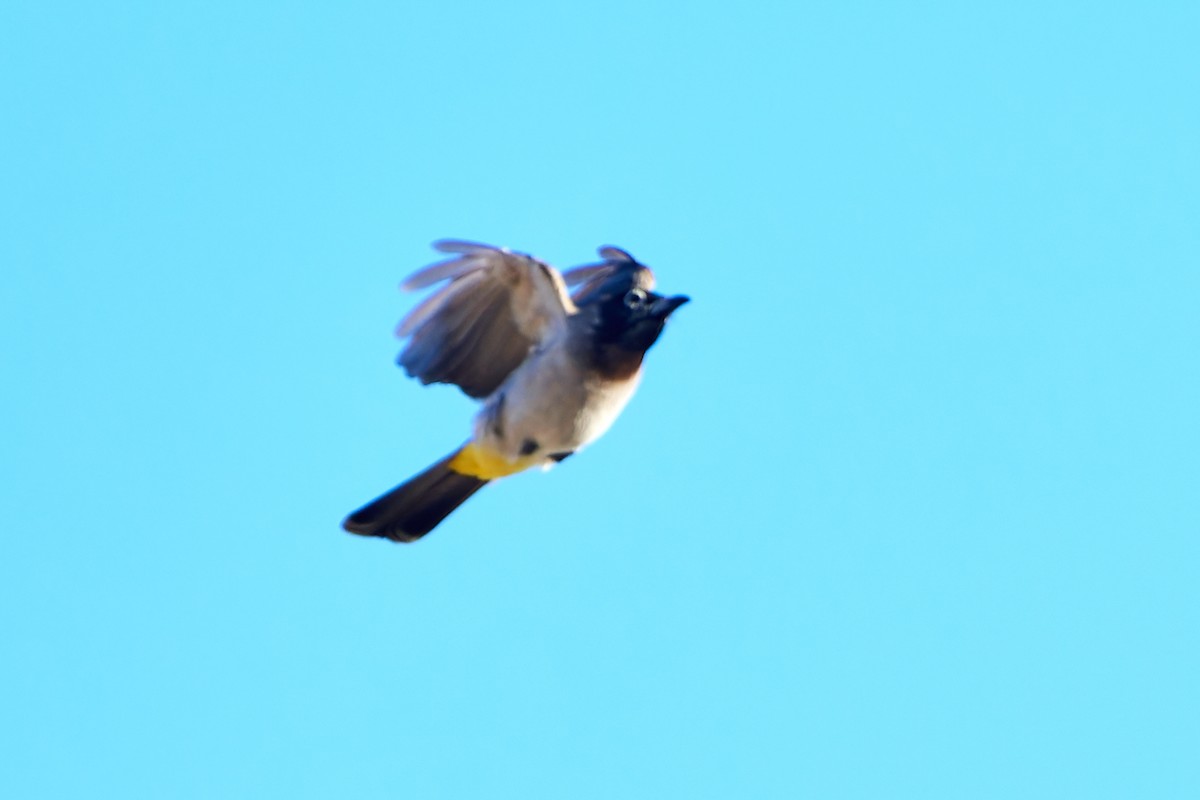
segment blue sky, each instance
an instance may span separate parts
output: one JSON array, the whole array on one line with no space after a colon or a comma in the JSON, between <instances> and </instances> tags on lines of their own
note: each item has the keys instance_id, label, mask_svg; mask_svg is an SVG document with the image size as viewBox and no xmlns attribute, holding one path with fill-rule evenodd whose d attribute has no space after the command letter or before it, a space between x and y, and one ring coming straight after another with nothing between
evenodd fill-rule
<instances>
[{"instance_id":1,"label":"blue sky","mask_svg":"<svg viewBox=\"0 0 1200 800\"><path fill-rule=\"evenodd\" d=\"M3 520L0 793L7 797L466 797L1191 798L1200 792L1198 461L1200 244L1200 15L1193 4L570 4L16 3L0 10L0 259L4 374ZM454 448L466 436L473 405L449 387L422 389L395 368L392 328L412 302L395 288L443 236L507 244L563 266L590 261L597 244L619 244L655 268L664 290L693 296L652 352L641 392L606 438L553 472L520 476L484 490L424 542L405 548L341 533L343 514Z\"/></svg>"}]
</instances>

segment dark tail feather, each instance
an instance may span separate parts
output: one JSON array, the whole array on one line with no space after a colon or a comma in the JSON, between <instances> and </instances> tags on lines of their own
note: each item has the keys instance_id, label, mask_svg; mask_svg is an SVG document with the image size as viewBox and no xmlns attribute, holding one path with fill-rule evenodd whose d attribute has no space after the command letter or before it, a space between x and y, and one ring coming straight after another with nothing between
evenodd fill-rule
<instances>
[{"instance_id":1,"label":"dark tail feather","mask_svg":"<svg viewBox=\"0 0 1200 800\"><path fill-rule=\"evenodd\" d=\"M398 542L411 542L420 538L437 526L441 521L488 482L484 480L455 472L448 467L456 452L408 481L354 512L342 523L346 531L359 535L385 537Z\"/></svg>"}]
</instances>

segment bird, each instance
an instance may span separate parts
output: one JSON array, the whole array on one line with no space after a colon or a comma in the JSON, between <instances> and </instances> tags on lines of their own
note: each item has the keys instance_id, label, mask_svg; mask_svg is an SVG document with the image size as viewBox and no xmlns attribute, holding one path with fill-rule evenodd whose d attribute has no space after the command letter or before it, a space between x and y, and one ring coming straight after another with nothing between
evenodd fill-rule
<instances>
[{"instance_id":1,"label":"bird","mask_svg":"<svg viewBox=\"0 0 1200 800\"><path fill-rule=\"evenodd\" d=\"M406 342L396 362L421 384L451 383L481 403L473 421L469 440L441 460L347 516L342 527L350 533L400 542L418 541L486 484L534 467L551 468L605 434L628 403L640 382L645 354L659 338L669 317L691 298L656 294L654 273L626 251L610 245L598 248L600 262L561 271L530 255L495 246L460 240L439 240L432 247L450 257L411 274L400 287L408 292L439 287L404 316L395 333Z\"/></svg>"}]
</instances>

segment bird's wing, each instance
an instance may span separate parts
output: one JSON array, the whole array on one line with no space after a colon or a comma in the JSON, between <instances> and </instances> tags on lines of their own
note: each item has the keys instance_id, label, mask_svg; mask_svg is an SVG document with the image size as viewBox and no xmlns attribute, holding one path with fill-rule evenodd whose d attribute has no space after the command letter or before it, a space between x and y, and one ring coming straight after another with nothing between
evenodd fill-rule
<instances>
[{"instance_id":1,"label":"bird's wing","mask_svg":"<svg viewBox=\"0 0 1200 800\"><path fill-rule=\"evenodd\" d=\"M397 360L409 374L427 384L436 382L456 384L471 397L488 397L527 356L534 346L553 337L565 327L565 319L576 311L561 274L554 268L527 255L473 242L445 240L434 243L434 249L454 256L416 272L401 285L404 290L419 290L449 280L407 315L397 328L397 335L409 341Z\"/></svg>"},{"instance_id":2,"label":"bird's wing","mask_svg":"<svg viewBox=\"0 0 1200 800\"><path fill-rule=\"evenodd\" d=\"M619 275L623 276L634 285L646 290L652 290L654 286L654 276L650 269L641 264L631 255L622 249L611 246L603 246L597 249L603 261L599 263L572 268L563 273L563 278L567 286L576 287L571 297L577 305L581 305L600 293L612 277Z\"/></svg>"}]
</instances>

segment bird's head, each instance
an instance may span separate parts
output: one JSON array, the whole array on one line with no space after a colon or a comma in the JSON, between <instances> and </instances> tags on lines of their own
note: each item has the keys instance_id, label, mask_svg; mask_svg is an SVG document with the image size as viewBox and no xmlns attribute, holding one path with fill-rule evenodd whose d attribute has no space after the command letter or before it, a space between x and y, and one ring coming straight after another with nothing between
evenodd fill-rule
<instances>
[{"instance_id":1,"label":"bird's head","mask_svg":"<svg viewBox=\"0 0 1200 800\"><path fill-rule=\"evenodd\" d=\"M593 310L593 342L597 349L603 351L619 351L640 357L655 343L663 331L666 321L675 310L690 300L685 295L665 296L652 290L655 282L652 271L618 248L606 247L599 250L609 265L616 268L601 282L588 287L579 297L580 306L591 306Z\"/></svg>"}]
</instances>

